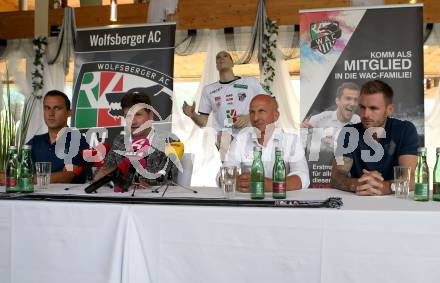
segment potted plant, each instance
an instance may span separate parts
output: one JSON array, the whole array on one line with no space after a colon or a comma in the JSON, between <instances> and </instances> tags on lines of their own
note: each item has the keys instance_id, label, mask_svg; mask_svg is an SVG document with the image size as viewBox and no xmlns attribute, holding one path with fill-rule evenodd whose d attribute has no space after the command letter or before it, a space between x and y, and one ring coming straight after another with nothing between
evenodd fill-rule
<instances>
[{"instance_id":1,"label":"potted plant","mask_svg":"<svg viewBox=\"0 0 440 283\"><path fill-rule=\"evenodd\" d=\"M11 97L9 79L9 75L6 69L6 92L0 98L3 101L0 101L0 185L4 186L5 180L5 173L6 165L8 158L8 154L9 146L15 144L15 121L11 105Z\"/></svg>"}]
</instances>

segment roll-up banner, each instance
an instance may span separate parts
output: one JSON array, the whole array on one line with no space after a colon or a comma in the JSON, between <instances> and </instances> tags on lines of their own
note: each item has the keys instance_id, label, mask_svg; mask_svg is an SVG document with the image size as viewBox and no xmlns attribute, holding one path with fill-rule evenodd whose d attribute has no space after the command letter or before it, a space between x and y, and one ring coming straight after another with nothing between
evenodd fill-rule
<instances>
[{"instance_id":1,"label":"roll-up banner","mask_svg":"<svg viewBox=\"0 0 440 283\"><path fill-rule=\"evenodd\" d=\"M311 187L330 187L330 178L336 138L341 127L349 123L359 123L359 89L365 82L376 79L384 81L393 88L395 112L391 116L403 120L409 120L416 126L419 136L419 144L424 144L423 63L423 5L416 4L319 10L301 10L300 15L301 90L300 96L301 116L303 123L303 140L306 145L306 157L309 163Z\"/></svg>"},{"instance_id":2,"label":"roll-up banner","mask_svg":"<svg viewBox=\"0 0 440 283\"><path fill-rule=\"evenodd\" d=\"M171 132L171 122L173 82L174 47L176 24L167 24L114 26L83 29L77 31L75 47L75 66L71 125L83 131L95 131L100 134L91 135L91 143L104 142L108 143L123 130L124 117L120 104L122 98L127 92L140 91L149 95L152 106L155 112L154 125L156 129Z\"/></svg>"}]
</instances>

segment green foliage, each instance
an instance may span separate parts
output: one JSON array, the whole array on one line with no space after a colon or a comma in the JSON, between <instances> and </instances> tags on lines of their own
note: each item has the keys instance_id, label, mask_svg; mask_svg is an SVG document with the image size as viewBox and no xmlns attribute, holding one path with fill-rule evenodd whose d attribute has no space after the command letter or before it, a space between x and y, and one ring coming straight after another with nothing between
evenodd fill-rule
<instances>
[{"instance_id":1,"label":"green foliage","mask_svg":"<svg viewBox=\"0 0 440 283\"><path fill-rule=\"evenodd\" d=\"M266 31L263 35L262 59L264 79L264 85L268 91L272 94L271 87L274 81L275 75L275 70L273 64L276 60L274 53L277 47L277 43L278 27L275 22L274 22L268 18L265 23Z\"/></svg>"},{"instance_id":2,"label":"green foliage","mask_svg":"<svg viewBox=\"0 0 440 283\"><path fill-rule=\"evenodd\" d=\"M41 92L43 88L44 84L44 80L43 75L44 67L42 59L47 45L47 37L38 37L33 40L33 42L35 53L35 57L33 63L34 67L34 71L32 73L32 89L33 87L32 95L26 99L24 105L21 120L21 124L17 142L19 151L24 144L27 134L30 121L37 99L41 99L43 96Z\"/></svg>"},{"instance_id":3,"label":"green foliage","mask_svg":"<svg viewBox=\"0 0 440 283\"><path fill-rule=\"evenodd\" d=\"M10 90L9 75L6 69L6 94L2 95L5 96L0 98L5 100L4 108L0 110L0 171L4 170L6 165L9 146L15 144L15 122L14 117L11 106L11 95Z\"/></svg>"}]
</instances>

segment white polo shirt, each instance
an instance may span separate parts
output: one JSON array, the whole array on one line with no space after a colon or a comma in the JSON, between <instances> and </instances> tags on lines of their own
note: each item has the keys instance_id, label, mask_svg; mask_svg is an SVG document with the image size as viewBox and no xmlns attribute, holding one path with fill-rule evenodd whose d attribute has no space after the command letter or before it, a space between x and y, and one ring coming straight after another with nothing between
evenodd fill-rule
<instances>
[{"instance_id":1,"label":"white polo shirt","mask_svg":"<svg viewBox=\"0 0 440 283\"><path fill-rule=\"evenodd\" d=\"M226 155L224 166L229 166L246 167L251 166L253 159L253 150L254 146L258 146L262 147L262 157L265 173L265 177L272 178L274 162L275 162L275 147L280 146L283 151L283 157L286 164L286 168L287 176L297 175L301 178L302 188L308 188L310 183L308 166L303 147L297 134L285 132L284 129L276 128L264 147L258 143L257 135L254 128L249 127L242 130L236 137L231 144L230 148Z\"/></svg>"},{"instance_id":2,"label":"white polo shirt","mask_svg":"<svg viewBox=\"0 0 440 283\"><path fill-rule=\"evenodd\" d=\"M212 125L216 132L223 131L230 131L234 137L241 130L232 128L233 123L237 120L239 115L249 115L249 105L252 98L259 94L267 94L257 79L253 77L243 77L227 83L216 82L208 85L203 88L198 112L201 114L208 114L213 113L213 125Z\"/></svg>"},{"instance_id":3,"label":"white polo shirt","mask_svg":"<svg viewBox=\"0 0 440 283\"><path fill-rule=\"evenodd\" d=\"M360 118L357 114L353 114L353 115L350 121L345 123L338 120L337 115L337 110L333 111L324 111L318 114L311 117L309 121L313 128L323 128L325 137L331 138L336 140L336 138L339 133L341 128L348 124L355 124L361 122Z\"/></svg>"}]
</instances>

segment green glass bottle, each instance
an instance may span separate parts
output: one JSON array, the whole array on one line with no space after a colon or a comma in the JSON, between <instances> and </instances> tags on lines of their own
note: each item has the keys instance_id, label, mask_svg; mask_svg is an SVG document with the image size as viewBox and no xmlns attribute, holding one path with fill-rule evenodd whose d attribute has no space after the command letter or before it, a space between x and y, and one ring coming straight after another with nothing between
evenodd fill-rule
<instances>
[{"instance_id":1,"label":"green glass bottle","mask_svg":"<svg viewBox=\"0 0 440 283\"><path fill-rule=\"evenodd\" d=\"M29 193L34 192L34 186L33 182L34 172L34 168L31 156L31 146L29 145L24 145L22 148L21 159L20 163L18 176L20 192Z\"/></svg>"},{"instance_id":2,"label":"green glass bottle","mask_svg":"<svg viewBox=\"0 0 440 283\"><path fill-rule=\"evenodd\" d=\"M440 201L440 147L437 147L436 150L436 161L433 173L433 200L436 201Z\"/></svg>"},{"instance_id":3,"label":"green glass bottle","mask_svg":"<svg viewBox=\"0 0 440 283\"><path fill-rule=\"evenodd\" d=\"M250 187L251 195L251 199L264 199L265 195L264 180L265 176L263 163L261 158L262 152L262 151L261 147L255 145L254 150L254 158L253 163L251 169L251 178Z\"/></svg>"},{"instance_id":4,"label":"green glass bottle","mask_svg":"<svg viewBox=\"0 0 440 283\"><path fill-rule=\"evenodd\" d=\"M420 147L419 149L418 147L417 163L415 171L415 181L414 196L414 200L419 201L429 201L429 171L426 159L426 148Z\"/></svg>"},{"instance_id":5,"label":"green glass bottle","mask_svg":"<svg viewBox=\"0 0 440 283\"><path fill-rule=\"evenodd\" d=\"M6 164L6 186L5 191L8 193L18 192L19 191L17 179L18 173L18 166L17 151L17 147L15 146L11 146L9 147L8 156L8 160Z\"/></svg>"},{"instance_id":6,"label":"green glass bottle","mask_svg":"<svg viewBox=\"0 0 440 283\"><path fill-rule=\"evenodd\" d=\"M275 161L273 169L272 182L272 197L275 199L285 199L286 197L286 167L283 158L283 153L281 149L281 148L276 147L275 150Z\"/></svg>"}]
</instances>

